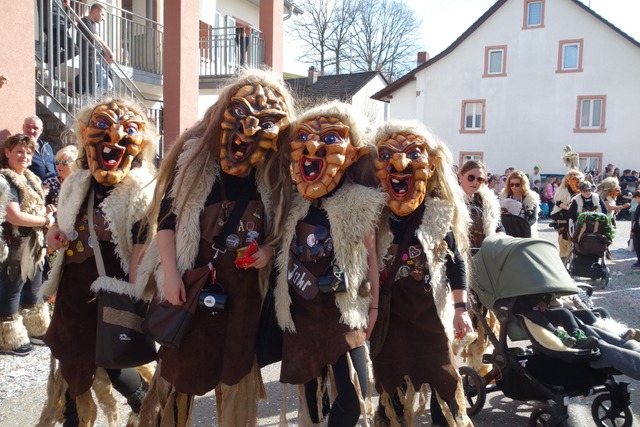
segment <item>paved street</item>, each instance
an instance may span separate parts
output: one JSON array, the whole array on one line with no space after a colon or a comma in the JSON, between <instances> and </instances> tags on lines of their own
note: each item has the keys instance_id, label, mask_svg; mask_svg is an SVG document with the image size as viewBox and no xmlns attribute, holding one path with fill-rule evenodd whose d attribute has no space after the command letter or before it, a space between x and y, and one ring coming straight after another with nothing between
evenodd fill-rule
<instances>
[{"instance_id":1,"label":"paved street","mask_svg":"<svg viewBox=\"0 0 640 427\"><path fill-rule=\"evenodd\" d=\"M42 346L33 354L23 358L0 355L0 427L20 427L34 425L37 421L46 394L46 381L49 365L49 351ZM610 265L614 273L606 290L596 288L594 299L597 305L605 307L618 319L636 327L640 327L640 272L631 272L631 265L635 260L634 254L625 250L629 233L629 221L623 221L618 223L618 232L612 247L613 260ZM487 395L487 401L483 410L473 418L474 424L481 427L508 426L526 426L530 413L536 406L536 402L515 402L499 393ZM277 382L279 365L273 365L263 370L264 380L270 400L260 403L260 426L277 426L282 407L282 386ZM590 405L592 397L570 399L570 426L589 427L595 425L590 414ZM194 426L216 426L214 398L212 394L197 398L194 414ZM631 382L630 388L633 413L640 414L640 383L624 377L617 378ZM287 418L294 426L297 403L294 397L295 391L290 386L287 404ZM548 227L548 222L540 222L539 227L540 237L555 242L556 236L555 231ZM121 419L125 419L127 408L126 401L120 397ZM429 416L422 416L419 425L430 425ZM640 416L634 415L634 425L640 425ZM98 419L98 425L105 426L104 417Z\"/></svg>"}]
</instances>

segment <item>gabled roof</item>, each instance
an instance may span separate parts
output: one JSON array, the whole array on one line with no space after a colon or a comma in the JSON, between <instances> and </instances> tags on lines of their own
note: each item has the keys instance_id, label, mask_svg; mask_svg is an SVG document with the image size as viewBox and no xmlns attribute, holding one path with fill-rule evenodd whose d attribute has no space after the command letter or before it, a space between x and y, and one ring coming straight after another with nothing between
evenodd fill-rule
<instances>
[{"instance_id":1,"label":"gabled roof","mask_svg":"<svg viewBox=\"0 0 640 427\"><path fill-rule=\"evenodd\" d=\"M354 95L368 83L377 76L381 77L386 85L387 81L380 72L374 71L368 72L364 72L349 74L318 76L317 81L313 84L309 84L308 77L305 77L285 80L286 83L295 94L300 98L316 98L337 99L348 103Z\"/></svg>"},{"instance_id":2,"label":"gabled roof","mask_svg":"<svg viewBox=\"0 0 640 427\"><path fill-rule=\"evenodd\" d=\"M459 37L448 47L443 51L429 60L419 66L372 96L371 98L378 100L383 100L388 97L399 88L403 86L408 82L415 78L416 74L420 71L430 66L446 56L465 40L490 17L509 0L498 0L476 21ZM588 7L579 0L570 0L618 33L625 38L638 47L640 47L640 43Z\"/></svg>"}]
</instances>

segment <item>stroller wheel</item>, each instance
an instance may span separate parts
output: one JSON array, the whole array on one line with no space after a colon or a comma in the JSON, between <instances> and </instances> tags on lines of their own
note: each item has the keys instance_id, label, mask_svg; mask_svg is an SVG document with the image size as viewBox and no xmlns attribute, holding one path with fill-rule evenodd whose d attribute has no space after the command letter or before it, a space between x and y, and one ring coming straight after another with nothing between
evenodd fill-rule
<instances>
[{"instance_id":1,"label":"stroller wheel","mask_svg":"<svg viewBox=\"0 0 640 427\"><path fill-rule=\"evenodd\" d=\"M612 401L611 393L603 393L595 398L592 404L591 411L593 419L598 427L631 427L633 423L633 418L632 413L628 405L621 407L615 406Z\"/></svg>"},{"instance_id":2,"label":"stroller wheel","mask_svg":"<svg viewBox=\"0 0 640 427\"><path fill-rule=\"evenodd\" d=\"M461 377L465 396L467 403L466 411L468 416L473 416L481 411L486 401L486 383L483 377L479 375L477 371L469 367L463 366L458 369Z\"/></svg>"},{"instance_id":3,"label":"stroller wheel","mask_svg":"<svg viewBox=\"0 0 640 427\"><path fill-rule=\"evenodd\" d=\"M600 281L600 286L603 288L601 289L605 289L608 284L610 279L610 275L609 270L607 267L603 272L603 274Z\"/></svg>"},{"instance_id":4,"label":"stroller wheel","mask_svg":"<svg viewBox=\"0 0 640 427\"><path fill-rule=\"evenodd\" d=\"M536 408L532 413L529 419L529 427L563 427L568 426L567 418L563 419L562 421L558 421L556 416L555 418L553 409L549 406L545 406Z\"/></svg>"}]
</instances>

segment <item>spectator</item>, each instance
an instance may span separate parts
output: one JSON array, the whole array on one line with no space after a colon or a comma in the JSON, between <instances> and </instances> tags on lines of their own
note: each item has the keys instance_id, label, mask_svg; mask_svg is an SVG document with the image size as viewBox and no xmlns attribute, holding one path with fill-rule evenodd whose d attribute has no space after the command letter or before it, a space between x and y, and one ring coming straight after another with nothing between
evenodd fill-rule
<instances>
[{"instance_id":1,"label":"spectator","mask_svg":"<svg viewBox=\"0 0 640 427\"><path fill-rule=\"evenodd\" d=\"M33 344L43 344L43 337L49 324L49 310L38 296L42 281L42 267L45 253L43 230L54 222L52 207L45 207L45 199L39 179L28 169L37 143L30 135L17 134L8 138L0 155L0 178L8 184L9 197L6 206L6 220L1 224L0 237L3 248L0 265L0 352L24 356L34 351Z\"/></svg>"},{"instance_id":2,"label":"spectator","mask_svg":"<svg viewBox=\"0 0 640 427\"><path fill-rule=\"evenodd\" d=\"M70 0L51 0L52 9L49 11L49 0L42 0L43 5L41 18L43 23L43 31L49 39L51 36L51 44L54 51L53 60L52 64L54 69L60 64L65 62L70 58L75 57L78 53L78 48L74 43L68 32L71 22L64 10L70 6ZM48 39L45 48L45 62L49 63L49 55L48 48L50 43ZM49 29L49 17L51 13L52 32ZM70 51L74 52L69 55Z\"/></svg>"},{"instance_id":3,"label":"spectator","mask_svg":"<svg viewBox=\"0 0 640 427\"><path fill-rule=\"evenodd\" d=\"M38 116L34 115L24 119L23 126L23 134L33 137L36 141L36 148L33 154L33 158L29 169L43 182L48 179L57 176L57 172L54 163L54 155L53 150L50 144L40 138L43 130L43 122ZM49 188L43 185L44 193L48 193Z\"/></svg>"},{"instance_id":4,"label":"spectator","mask_svg":"<svg viewBox=\"0 0 640 427\"><path fill-rule=\"evenodd\" d=\"M623 206L628 205L628 207L620 210L618 213L617 217L619 220L623 220L627 219L631 205L630 204L633 199L632 192L628 189L628 185L625 181L620 184L620 193L616 199L616 205Z\"/></svg>"},{"instance_id":5,"label":"spectator","mask_svg":"<svg viewBox=\"0 0 640 427\"><path fill-rule=\"evenodd\" d=\"M537 228L537 223L539 207L539 195L530 190L530 186L527 178L524 172L520 171L514 171L509 176L506 185L499 195L502 208L507 204L513 204L505 200L512 200L520 202L520 211L516 214L525 219L531 227L531 237L538 237Z\"/></svg>"},{"instance_id":6,"label":"spectator","mask_svg":"<svg viewBox=\"0 0 640 427\"><path fill-rule=\"evenodd\" d=\"M546 180L540 191L542 203L546 203L548 206L548 210L549 214L552 212L555 205L554 200L555 195L556 191L556 177L548 176Z\"/></svg>"},{"instance_id":7,"label":"spectator","mask_svg":"<svg viewBox=\"0 0 640 427\"><path fill-rule=\"evenodd\" d=\"M569 228L573 233L573 225L576 221L580 213L587 212L594 212L607 213L607 208L601 197L597 193L593 192L591 183L584 181L579 184L580 195L573 197L569 209Z\"/></svg>"},{"instance_id":8,"label":"spectator","mask_svg":"<svg viewBox=\"0 0 640 427\"><path fill-rule=\"evenodd\" d=\"M95 3L90 8L89 15L81 18L81 22L79 26L78 41L80 48L80 73L75 80L75 87L80 89L83 94L89 93L91 95L99 94L98 90L109 92L113 90L113 84L109 76L109 72L105 67L105 62L111 65L114 61L114 54L106 43L102 40L98 34L98 24L105 18L105 9L103 5ZM98 50L102 52L100 56L104 57L104 61L97 56Z\"/></svg>"},{"instance_id":9,"label":"spectator","mask_svg":"<svg viewBox=\"0 0 640 427\"><path fill-rule=\"evenodd\" d=\"M540 174L541 168L538 166L534 166L533 170L533 174L529 177L530 183L532 183L533 186L530 188L533 189L534 189L535 183L537 180L541 181L541 177Z\"/></svg>"},{"instance_id":10,"label":"spectator","mask_svg":"<svg viewBox=\"0 0 640 427\"><path fill-rule=\"evenodd\" d=\"M49 178L45 184L48 185L49 189L46 200L47 205L52 204L57 206L58 202L58 196L61 184L69 175L77 169L76 163L75 162L79 151L75 145L68 145L59 150L56 154L54 163L58 173L57 176Z\"/></svg>"},{"instance_id":11,"label":"spectator","mask_svg":"<svg viewBox=\"0 0 640 427\"><path fill-rule=\"evenodd\" d=\"M631 227L631 237L636 255L637 259L636 263L632 264L632 269L636 270L640 270L640 210L636 209L634 212ZM636 191L633 195L634 202L636 203L636 207L640 202L640 191Z\"/></svg>"}]
</instances>

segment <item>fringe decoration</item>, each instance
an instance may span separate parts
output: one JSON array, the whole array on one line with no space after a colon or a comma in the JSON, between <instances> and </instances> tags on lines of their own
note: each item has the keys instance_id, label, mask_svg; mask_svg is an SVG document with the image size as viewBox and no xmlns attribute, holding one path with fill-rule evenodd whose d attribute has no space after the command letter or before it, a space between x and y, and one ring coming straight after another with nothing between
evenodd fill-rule
<instances>
[{"instance_id":1,"label":"fringe decoration","mask_svg":"<svg viewBox=\"0 0 640 427\"><path fill-rule=\"evenodd\" d=\"M257 424L259 392L263 385L261 381L257 364L254 359L252 370L239 383L232 385L220 384L219 387L222 393L221 403L219 406L219 425L222 427L231 427L240 426L255 427Z\"/></svg>"},{"instance_id":2,"label":"fringe decoration","mask_svg":"<svg viewBox=\"0 0 640 427\"><path fill-rule=\"evenodd\" d=\"M177 392L174 388L168 397L168 399L164 409L160 427L186 427L192 424L191 419L194 400L194 396Z\"/></svg>"},{"instance_id":3,"label":"fringe decoration","mask_svg":"<svg viewBox=\"0 0 640 427\"><path fill-rule=\"evenodd\" d=\"M142 403L140 414L140 423L144 426L158 426L163 416L163 412L171 392L171 384L165 380L160 376L161 364L160 360L151 379L148 377L148 373L142 373L141 370L144 370L147 365L136 368L142 377L144 381L148 381L149 387L147 394Z\"/></svg>"},{"instance_id":4,"label":"fringe decoration","mask_svg":"<svg viewBox=\"0 0 640 427\"><path fill-rule=\"evenodd\" d=\"M35 427L52 427L59 423L64 423L65 398L65 394L68 387L57 367L57 360L52 354L50 357L50 369L47 382L47 398L43 406L39 420Z\"/></svg>"}]
</instances>

